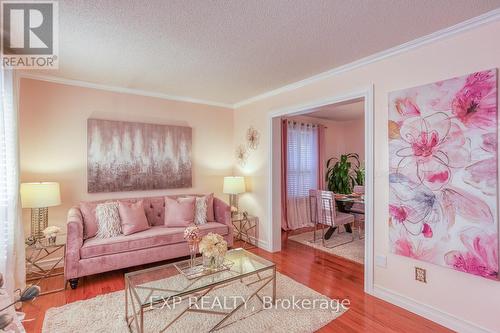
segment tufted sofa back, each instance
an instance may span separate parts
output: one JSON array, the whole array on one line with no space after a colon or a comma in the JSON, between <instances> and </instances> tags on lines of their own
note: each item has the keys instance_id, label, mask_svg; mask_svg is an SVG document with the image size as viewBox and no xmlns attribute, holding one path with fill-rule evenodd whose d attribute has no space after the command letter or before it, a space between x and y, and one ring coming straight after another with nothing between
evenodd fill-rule
<instances>
[{"instance_id":1,"label":"tufted sofa back","mask_svg":"<svg viewBox=\"0 0 500 333\"><path fill-rule=\"evenodd\" d=\"M151 226L164 225L165 211L165 196L159 196L155 197L130 198L120 199L110 199L95 201L93 203L97 204L105 202L116 201L131 203L137 202L139 200L143 200L143 204L146 216L148 221ZM179 195L168 195L168 197L173 198L183 197L190 196L203 196L199 194L181 194Z\"/></svg>"}]
</instances>

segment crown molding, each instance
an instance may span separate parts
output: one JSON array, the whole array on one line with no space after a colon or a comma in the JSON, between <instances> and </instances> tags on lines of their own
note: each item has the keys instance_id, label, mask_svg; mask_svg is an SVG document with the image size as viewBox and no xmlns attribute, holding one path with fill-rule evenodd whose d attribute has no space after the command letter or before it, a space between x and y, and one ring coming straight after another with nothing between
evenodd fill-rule
<instances>
[{"instance_id":1,"label":"crown molding","mask_svg":"<svg viewBox=\"0 0 500 333\"><path fill-rule=\"evenodd\" d=\"M23 72L19 72L18 78L30 79L54 83L79 87L108 91L112 92L130 94L169 100L199 104L225 108L233 109L233 105L229 104L182 96L171 95L162 93L142 90L95 83L84 81L68 79L54 76L34 74Z\"/></svg>"},{"instance_id":2,"label":"crown molding","mask_svg":"<svg viewBox=\"0 0 500 333\"><path fill-rule=\"evenodd\" d=\"M459 23L450 27L439 30L430 34L405 43L371 55L355 61L315 75L310 77L255 96L236 103L231 106L235 109L285 92L291 91L324 79L332 77L351 70L385 59L434 42L440 40L450 37L500 19L500 8L485 13L481 15Z\"/></svg>"}]
</instances>

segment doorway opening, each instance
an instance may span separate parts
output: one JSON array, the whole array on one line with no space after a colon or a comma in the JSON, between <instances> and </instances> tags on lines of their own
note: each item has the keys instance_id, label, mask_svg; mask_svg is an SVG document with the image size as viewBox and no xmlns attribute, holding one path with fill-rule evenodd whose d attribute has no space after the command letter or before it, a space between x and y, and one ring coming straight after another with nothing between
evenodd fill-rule
<instances>
[{"instance_id":1,"label":"doorway opening","mask_svg":"<svg viewBox=\"0 0 500 333\"><path fill-rule=\"evenodd\" d=\"M275 111L270 116L271 153L270 184L270 203L269 208L272 221L269 225L270 244L269 248L274 251L278 251L292 242L297 242L364 265L364 290L370 293L373 287L373 221L372 217L373 187L373 90L370 88L359 92L327 99L308 104ZM341 174L346 169L347 174Z\"/></svg>"},{"instance_id":2,"label":"doorway opening","mask_svg":"<svg viewBox=\"0 0 500 333\"><path fill-rule=\"evenodd\" d=\"M281 148L282 164L281 173L282 195L281 199L282 215L282 248L290 241L298 242L363 265L364 261L365 218L364 201L365 160L364 135L364 98L356 99L313 108L299 115L285 116L281 117L281 131L282 143Z\"/></svg>"}]
</instances>

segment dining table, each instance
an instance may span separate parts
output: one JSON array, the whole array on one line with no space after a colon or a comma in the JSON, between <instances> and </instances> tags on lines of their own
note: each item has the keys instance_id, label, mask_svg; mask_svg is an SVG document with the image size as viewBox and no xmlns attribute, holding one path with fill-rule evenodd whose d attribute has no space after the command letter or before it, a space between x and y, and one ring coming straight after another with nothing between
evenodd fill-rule
<instances>
[{"instance_id":1,"label":"dining table","mask_svg":"<svg viewBox=\"0 0 500 333\"><path fill-rule=\"evenodd\" d=\"M365 213L358 210L353 210L353 205L357 203L358 204L364 204L364 195L355 193L346 195L340 194L335 194L335 200L338 211L345 213L350 213L363 214ZM326 240L330 239L333 234L337 228L337 226L333 226L328 229L324 237ZM352 233L352 228L350 224L345 225L346 232Z\"/></svg>"}]
</instances>

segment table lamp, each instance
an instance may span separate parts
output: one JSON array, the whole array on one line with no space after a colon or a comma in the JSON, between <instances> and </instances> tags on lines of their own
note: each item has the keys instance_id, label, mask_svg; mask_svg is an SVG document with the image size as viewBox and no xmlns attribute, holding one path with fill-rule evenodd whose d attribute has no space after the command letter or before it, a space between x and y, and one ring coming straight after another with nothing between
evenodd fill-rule
<instances>
[{"instance_id":1,"label":"table lamp","mask_svg":"<svg viewBox=\"0 0 500 333\"><path fill-rule=\"evenodd\" d=\"M238 209L238 194L245 193L245 182L244 177L240 176L229 176L224 178L223 193L229 194L230 205L232 213L236 213L237 213ZM234 207L235 212L233 210Z\"/></svg>"},{"instance_id":2,"label":"table lamp","mask_svg":"<svg viewBox=\"0 0 500 333\"><path fill-rule=\"evenodd\" d=\"M44 237L43 231L48 225L48 207L57 206L61 204L59 183L53 182L38 182L36 183L22 183L20 190L22 208L31 208L31 239L35 241Z\"/></svg>"}]
</instances>

